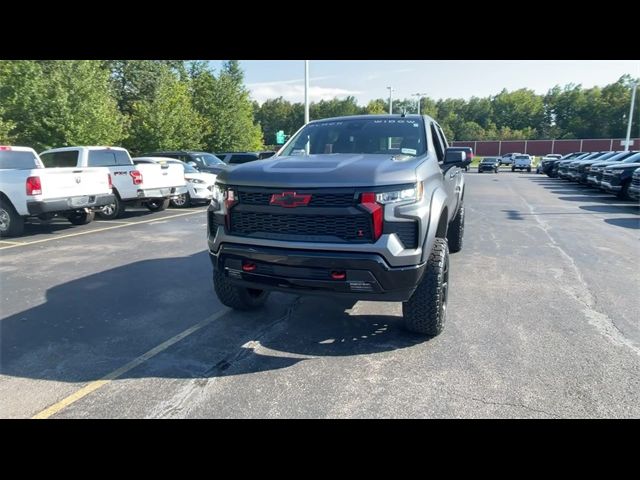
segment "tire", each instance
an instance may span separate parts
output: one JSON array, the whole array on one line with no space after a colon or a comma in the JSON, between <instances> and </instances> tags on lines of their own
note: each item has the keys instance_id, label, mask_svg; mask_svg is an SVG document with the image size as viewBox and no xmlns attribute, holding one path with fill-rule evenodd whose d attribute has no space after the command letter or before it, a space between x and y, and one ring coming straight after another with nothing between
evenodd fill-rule
<instances>
[{"instance_id":1,"label":"tire","mask_svg":"<svg viewBox=\"0 0 640 480\"><path fill-rule=\"evenodd\" d=\"M482 173L482 172L479 168L478 173L478 174Z\"/></svg>"},{"instance_id":2,"label":"tire","mask_svg":"<svg viewBox=\"0 0 640 480\"><path fill-rule=\"evenodd\" d=\"M11 204L7 201L0 199L0 237L6 237L23 235L24 227L24 218L20 216Z\"/></svg>"},{"instance_id":3,"label":"tire","mask_svg":"<svg viewBox=\"0 0 640 480\"><path fill-rule=\"evenodd\" d=\"M497 169L494 169L494 173L496 173L496 175L499 171L499 168L495 168Z\"/></svg>"},{"instance_id":4,"label":"tire","mask_svg":"<svg viewBox=\"0 0 640 480\"><path fill-rule=\"evenodd\" d=\"M530 173L531 173L531 169L532 171L531 167L527 167L527 172Z\"/></svg>"},{"instance_id":5,"label":"tire","mask_svg":"<svg viewBox=\"0 0 640 480\"><path fill-rule=\"evenodd\" d=\"M233 309L240 310L250 310L262 307L268 298L269 292L257 289L252 289L231 284L227 277L221 272L214 270L213 277L214 290L219 300L225 305Z\"/></svg>"},{"instance_id":6,"label":"tire","mask_svg":"<svg viewBox=\"0 0 640 480\"><path fill-rule=\"evenodd\" d=\"M511 167L511 171L514 172L515 172L515 167Z\"/></svg>"},{"instance_id":7,"label":"tire","mask_svg":"<svg viewBox=\"0 0 640 480\"><path fill-rule=\"evenodd\" d=\"M189 194L188 192L184 194L183 194L171 199L170 203L172 207L179 208L187 208L192 205L191 204L191 199Z\"/></svg>"},{"instance_id":8,"label":"tire","mask_svg":"<svg viewBox=\"0 0 640 480\"><path fill-rule=\"evenodd\" d=\"M464 204L462 203L454 219L449 226L447 233L448 248L450 253L457 253L462 249L463 245L464 225L465 215Z\"/></svg>"},{"instance_id":9,"label":"tire","mask_svg":"<svg viewBox=\"0 0 640 480\"><path fill-rule=\"evenodd\" d=\"M409 331L430 336L436 336L442 332L446 318L448 291L449 253L446 239L436 238L435 243L429 257L424 274L417 288L409 300L402 303L404 326Z\"/></svg>"},{"instance_id":10,"label":"tire","mask_svg":"<svg viewBox=\"0 0 640 480\"><path fill-rule=\"evenodd\" d=\"M98 217L102 219L108 220L112 220L120 217L124 212L125 208L122 202L117 194L114 195L115 198L114 203L104 206L97 212Z\"/></svg>"},{"instance_id":11,"label":"tire","mask_svg":"<svg viewBox=\"0 0 640 480\"><path fill-rule=\"evenodd\" d=\"M165 198L167 199L157 200L147 202L146 206L149 210L154 212L158 211L162 211L167 209L170 203L170 198Z\"/></svg>"},{"instance_id":12,"label":"tire","mask_svg":"<svg viewBox=\"0 0 640 480\"><path fill-rule=\"evenodd\" d=\"M628 192L630 187L631 182L630 181L623 183L622 189L621 191L616 193L616 197L620 199L631 199L629 196Z\"/></svg>"},{"instance_id":13,"label":"tire","mask_svg":"<svg viewBox=\"0 0 640 480\"><path fill-rule=\"evenodd\" d=\"M67 217L70 222L75 225L85 225L90 223L94 220L95 214L93 211L89 211L85 210L86 211L77 211L73 213Z\"/></svg>"}]
</instances>

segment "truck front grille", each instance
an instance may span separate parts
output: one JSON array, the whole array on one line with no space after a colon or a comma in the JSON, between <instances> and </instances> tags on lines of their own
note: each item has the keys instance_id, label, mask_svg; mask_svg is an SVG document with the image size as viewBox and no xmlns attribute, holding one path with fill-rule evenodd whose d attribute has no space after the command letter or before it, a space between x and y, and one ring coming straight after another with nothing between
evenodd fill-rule
<instances>
[{"instance_id":1,"label":"truck front grille","mask_svg":"<svg viewBox=\"0 0 640 480\"><path fill-rule=\"evenodd\" d=\"M634 175L632 178L632 185L635 187L640 188L640 175Z\"/></svg>"},{"instance_id":2,"label":"truck front grille","mask_svg":"<svg viewBox=\"0 0 640 480\"><path fill-rule=\"evenodd\" d=\"M613 178L613 174L610 172L605 171L602 175L602 181L610 183Z\"/></svg>"},{"instance_id":3,"label":"truck front grille","mask_svg":"<svg viewBox=\"0 0 640 480\"><path fill-rule=\"evenodd\" d=\"M303 192L313 194L307 207L341 207L354 205L355 201L355 197L353 192L345 193L318 193L311 190L306 190ZM239 203L247 205L269 205L272 194L279 194L283 192L283 189L279 189L255 191L239 189L238 191ZM298 189L298 193L302 192Z\"/></svg>"},{"instance_id":4,"label":"truck front grille","mask_svg":"<svg viewBox=\"0 0 640 480\"><path fill-rule=\"evenodd\" d=\"M232 234L262 238L287 239L299 241L325 241L368 242L372 241L371 217L365 212L358 215L301 215L285 213L270 213L233 210L231 214L230 230Z\"/></svg>"}]
</instances>

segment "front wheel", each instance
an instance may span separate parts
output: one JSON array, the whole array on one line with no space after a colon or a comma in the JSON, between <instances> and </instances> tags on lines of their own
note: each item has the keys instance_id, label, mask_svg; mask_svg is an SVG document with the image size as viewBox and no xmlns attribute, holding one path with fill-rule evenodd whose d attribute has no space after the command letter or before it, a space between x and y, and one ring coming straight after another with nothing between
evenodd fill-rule
<instances>
[{"instance_id":1,"label":"front wheel","mask_svg":"<svg viewBox=\"0 0 640 480\"><path fill-rule=\"evenodd\" d=\"M237 310L249 310L256 309L264 305L270 293L260 289L255 289L234 285L229 280L222 272L214 269L213 279L214 289L218 298L224 305Z\"/></svg>"},{"instance_id":2,"label":"front wheel","mask_svg":"<svg viewBox=\"0 0 640 480\"><path fill-rule=\"evenodd\" d=\"M71 214L67 217L70 222L75 225L85 225L91 223L94 219L95 215L93 211L87 210L79 210L81 211L76 211Z\"/></svg>"},{"instance_id":3,"label":"front wheel","mask_svg":"<svg viewBox=\"0 0 640 480\"><path fill-rule=\"evenodd\" d=\"M532 172L531 171L531 167L528 167L527 170L528 173Z\"/></svg>"},{"instance_id":4,"label":"front wheel","mask_svg":"<svg viewBox=\"0 0 640 480\"><path fill-rule=\"evenodd\" d=\"M630 199L628 192L630 187L631 181L624 183L620 192L616 193L616 197L620 199Z\"/></svg>"},{"instance_id":5,"label":"front wheel","mask_svg":"<svg viewBox=\"0 0 640 480\"><path fill-rule=\"evenodd\" d=\"M150 201L146 204L147 208L151 211L160 211L167 210L165 209L169 206L170 200L170 199L166 198L168 199L163 199Z\"/></svg>"},{"instance_id":6,"label":"front wheel","mask_svg":"<svg viewBox=\"0 0 640 480\"><path fill-rule=\"evenodd\" d=\"M20 236L24 230L24 218L20 216L11 204L0 199L0 237Z\"/></svg>"},{"instance_id":7,"label":"front wheel","mask_svg":"<svg viewBox=\"0 0 640 480\"><path fill-rule=\"evenodd\" d=\"M118 218L121 216L125 209L125 208L117 194L114 197L114 202L110 204L103 206L97 213L98 217L103 219L110 220Z\"/></svg>"},{"instance_id":8,"label":"front wheel","mask_svg":"<svg viewBox=\"0 0 640 480\"><path fill-rule=\"evenodd\" d=\"M511 167L511 171L514 172L515 172L515 167Z\"/></svg>"},{"instance_id":9,"label":"front wheel","mask_svg":"<svg viewBox=\"0 0 640 480\"><path fill-rule=\"evenodd\" d=\"M412 332L432 336L436 336L442 332L446 318L449 280L449 252L446 240L441 238L436 238L435 243L429 257L423 277L410 299L402 304L403 317L405 328Z\"/></svg>"},{"instance_id":10,"label":"front wheel","mask_svg":"<svg viewBox=\"0 0 640 480\"><path fill-rule=\"evenodd\" d=\"M186 194L179 195L171 200L171 205L176 208L186 208L190 206L191 204L191 199L189 193L184 193Z\"/></svg>"}]
</instances>

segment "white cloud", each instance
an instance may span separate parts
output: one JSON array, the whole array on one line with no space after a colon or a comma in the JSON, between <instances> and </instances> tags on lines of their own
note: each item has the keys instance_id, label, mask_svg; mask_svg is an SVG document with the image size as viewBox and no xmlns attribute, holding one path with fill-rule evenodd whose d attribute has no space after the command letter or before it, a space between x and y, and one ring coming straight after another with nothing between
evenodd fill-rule
<instances>
[{"instance_id":1,"label":"white cloud","mask_svg":"<svg viewBox=\"0 0 640 480\"><path fill-rule=\"evenodd\" d=\"M259 82L249 83L246 86L251 89L255 87L264 86L268 86L284 84L294 84L304 82L299 78L296 79L286 80L263 82ZM337 76L333 75L327 75L329 76L310 77L309 81L316 81L334 78Z\"/></svg>"},{"instance_id":2,"label":"white cloud","mask_svg":"<svg viewBox=\"0 0 640 480\"><path fill-rule=\"evenodd\" d=\"M304 101L304 85L303 81L298 80L296 81L268 82L247 85L251 93L251 97L259 103L262 104L265 100L280 97L292 102L300 102ZM360 91L355 91L342 88L330 87L310 86L309 91L310 101L315 102L322 100L328 100L337 97L355 96L361 93Z\"/></svg>"}]
</instances>

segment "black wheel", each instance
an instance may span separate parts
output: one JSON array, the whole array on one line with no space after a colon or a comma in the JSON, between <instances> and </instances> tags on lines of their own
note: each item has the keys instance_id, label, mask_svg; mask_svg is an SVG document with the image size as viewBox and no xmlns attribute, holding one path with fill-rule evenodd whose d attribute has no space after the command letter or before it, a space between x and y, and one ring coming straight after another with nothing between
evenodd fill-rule
<instances>
[{"instance_id":1,"label":"black wheel","mask_svg":"<svg viewBox=\"0 0 640 480\"><path fill-rule=\"evenodd\" d=\"M423 277L411 298L402 305L404 324L406 329L412 332L433 336L439 335L443 331L447 310L449 270L449 253L446 239L436 238L434 246L429 257Z\"/></svg>"},{"instance_id":2,"label":"black wheel","mask_svg":"<svg viewBox=\"0 0 640 480\"><path fill-rule=\"evenodd\" d=\"M495 168L494 171L494 173L498 173L499 172L499 168Z\"/></svg>"},{"instance_id":3,"label":"black wheel","mask_svg":"<svg viewBox=\"0 0 640 480\"><path fill-rule=\"evenodd\" d=\"M70 222L75 225L83 225L91 223L94 219L95 215L93 211L87 210L82 210L80 211L76 211L67 217Z\"/></svg>"},{"instance_id":4,"label":"black wheel","mask_svg":"<svg viewBox=\"0 0 640 480\"><path fill-rule=\"evenodd\" d=\"M515 167L511 167L511 171L514 172L515 172Z\"/></svg>"},{"instance_id":5,"label":"black wheel","mask_svg":"<svg viewBox=\"0 0 640 480\"><path fill-rule=\"evenodd\" d=\"M264 290L249 288L233 285L223 273L215 270L213 274L213 281L215 293L223 304L234 309L241 310L249 310L258 308L264 305L270 293Z\"/></svg>"},{"instance_id":6,"label":"black wheel","mask_svg":"<svg viewBox=\"0 0 640 480\"><path fill-rule=\"evenodd\" d=\"M616 193L616 197L620 199L630 199L628 192L630 187L631 182L629 181L623 184L621 191Z\"/></svg>"},{"instance_id":7,"label":"black wheel","mask_svg":"<svg viewBox=\"0 0 640 480\"><path fill-rule=\"evenodd\" d=\"M171 205L176 208L186 208L190 206L191 204L191 199L189 194L188 192L186 193L178 196L171 199Z\"/></svg>"},{"instance_id":8,"label":"black wheel","mask_svg":"<svg viewBox=\"0 0 640 480\"><path fill-rule=\"evenodd\" d=\"M151 211L160 211L167 210L165 209L169 207L170 199L166 198L168 199L163 199L155 200L151 201L146 204L147 208Z\"/></svg>"},{"instance_id":9,"label":"black wheel","mask_svg":"<svg viewBox=\"0 0 640 480\"><path fill-rule=\"evenodd\" d=\"M125 208L117 194L115 194L114 202L110 204L103 206L97 213L98 217L103 219L110 220L115 219L120 217L125 210Z\"/></svg>"},{"instance_id":10,"label":"black wheel","mask_svg":"<svg viewBox=\"0 0 640 480\"><path fill-rule=\"evenodd\" d=\"M0 199L0 237L18 236L22 234L24 230L24 218L18 214L14 208L10 203Z\"/></svg>"},{"instance_id":11,"label":"black wheel","mask_svg":"<svg viewBox=\"0 0 640 480\"><path fill-rule=\"evenodd\" d=\"M478 173L482 173L482 170L478 169Z\"/></svg>"},{"instance_id":12,"label":"black wheel","mask_svg":"<svg viewBox=\"0 0 640 480\"><path fill-rule=\"evenodd\" d=\"M464 227L465 213L464 204L461 204L459 209L454 219L449 226L447 234L448 247L450 253L454 253L458 252L462 249L463 243Z\"/></svg>"},{"instance_id":13,"label":"black wheel","mask_svg":"<svg viewBox=\"0 0 640 480\"><path fill-rule=\"evenodd\" d=\"M530 173L531 171L531 167L527 167L527 172Z\"/></svg>"}]
</instances>

